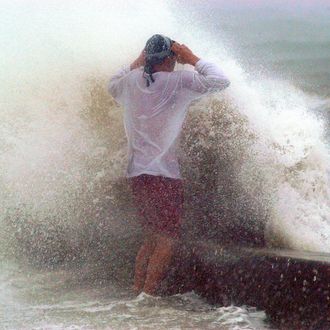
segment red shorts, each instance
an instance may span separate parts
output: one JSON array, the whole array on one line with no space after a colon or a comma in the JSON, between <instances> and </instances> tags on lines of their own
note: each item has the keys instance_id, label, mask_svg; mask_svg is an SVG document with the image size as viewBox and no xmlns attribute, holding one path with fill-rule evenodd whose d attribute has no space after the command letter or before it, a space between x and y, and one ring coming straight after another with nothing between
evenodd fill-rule
<instances>
[{"instance_id":1,"label":"red shorts","mask_svg":"<svg viewBox=\"0 0 330 330\"><path fill-rule=\"evenodd\" d=\"M183 211L183 202L184 198L183 193L183 184L181 179L176 179L158 176L143 174L138 176L130 178L134 201L141 217L142 225L145 230L150 230L156 233L162 234L174 238L178 238L180 235L181 222Z\"/></svg>"}]
</instances>

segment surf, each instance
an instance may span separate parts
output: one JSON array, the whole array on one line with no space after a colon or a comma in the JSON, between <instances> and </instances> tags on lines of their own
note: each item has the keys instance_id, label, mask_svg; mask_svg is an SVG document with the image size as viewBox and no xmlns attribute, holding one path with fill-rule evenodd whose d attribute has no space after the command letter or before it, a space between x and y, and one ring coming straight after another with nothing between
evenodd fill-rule
<instances>
[{"instance_id":1,"label":"surf","mask_svg":"<svg viewBox=\"0 0 330 330\"><path fill-rule=\"evenodd\" d=\"M116 69L139 53L147 37L156 31L185 42L197 53L217 62L228 74L232 82L230 89L224 96L211 96L192 106L183 132L181 148L182 171L188 183L187 206L189 219L197 219L186 226L186 237L198 235L216 240L240 239L242 243L255 246L266 245L313 251L330 252L329 195L329 149L324 137L324 122L312 112L316 99L285 81L248 72L212 31L206 27L182 27L180 22L193 17L187 8L182 13L174 13L172 3L158 2L156 11L150 12L150 2L115 4L99 1L92 6L83 1L79 8L70 3L66 9L59 3L52 8L54 16L49 20L42 14L46 4L25 11L23 7L7 4L6 15L21 17L21 26L6 25L4 35L12 50L24 45L14 56L18 66L12 64L12 54L8 48L4 56L6 65L1 67L3 75L1 126L1 206L5 211L2 216L2 252L11 255L22 254L38 262L55 263L91 256L101 259L109 254L109 246L119 247L118 240L130 238L133 246L138 239L139 230L126 186L122 179L126 164L126 144L122 123L122 111L107 94L105 88L108 78ZM10 37L14 32L19 37L16 41ZM35 25L28 24L31 17ZM19 42L28 39L28 44ZM100 8L108 10L106 15ZM70 25L70 33L65 33Z\"/></svg>"}]
</instances>

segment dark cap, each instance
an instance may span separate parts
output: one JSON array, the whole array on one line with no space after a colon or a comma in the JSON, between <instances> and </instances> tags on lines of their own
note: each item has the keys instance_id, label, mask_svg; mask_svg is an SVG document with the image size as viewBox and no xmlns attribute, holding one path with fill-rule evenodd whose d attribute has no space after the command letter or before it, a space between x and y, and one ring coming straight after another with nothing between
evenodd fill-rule
<instances>
[{"instance_id":1,"label":"dark cap","mask_svg":"<svg viewBox=\"0 0 330 330\"><path fill-rule=\"evenodd\" d=\"M155 65L159 61L163 61L166 57L175 55L174 54L172 50L171 52L171 48L174 42L174 41L167 37L159 34L155 34L148 40L145 47L146 57L147 60L151 60Z\"/></svg>"}]
</instances>

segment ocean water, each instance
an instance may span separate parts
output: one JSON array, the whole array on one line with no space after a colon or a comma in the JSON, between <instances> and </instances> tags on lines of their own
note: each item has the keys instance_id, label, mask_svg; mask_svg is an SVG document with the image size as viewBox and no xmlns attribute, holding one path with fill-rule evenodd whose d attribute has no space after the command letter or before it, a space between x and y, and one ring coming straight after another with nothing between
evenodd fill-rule
<instances>
[{"instance_id":1,"label":"ocean water","mask_svg":"<svg viewBox=\"0 0 330 330\"><path fill-rule=\"evenodd\" d=\"M264 312L255 310L252 306L211 306L193 292L164 298L154 298L143 294L137 297L130 292L135 254L142 238L123 175L126 163L126 144L122 121L122 111L106 92L106 81L120 66L130 62L139 54L147 38L154 33L162 33L190 46L199 56L218 62L233 83L224 93L207 97L191 106L183 132L180 153L182 172L188 186L186 197L187 219L203 219L185 225L186 239L201 237L221 242L239 227L250 235L241 238L241 244L264 244L272 246L330 253L329 143L330 131L330 10L327 1L234 1L229 5L222 1L147 1L118 3L114 1L17 1L2 1L0 39L2 47L0 73L0 188L0 329L271 329Z\"/></svg>"}]
</instances>

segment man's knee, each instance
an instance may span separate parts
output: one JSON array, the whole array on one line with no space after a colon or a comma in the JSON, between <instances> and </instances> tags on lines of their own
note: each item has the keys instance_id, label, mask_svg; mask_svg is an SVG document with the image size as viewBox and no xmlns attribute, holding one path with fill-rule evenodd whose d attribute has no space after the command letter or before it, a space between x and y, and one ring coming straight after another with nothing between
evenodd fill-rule
<instances>
[{"instance_id":1,"label":"man's knee","mask_svg":"<svg viewBox=\"0 0 330 330\"><path fill-rule=\"evenodd\" d=\"M169 236L164 235L156 234L156 243L157 247L162 247L166 249L174 249L177 243L177 240Z\"/></svg>"}]
</instances>

